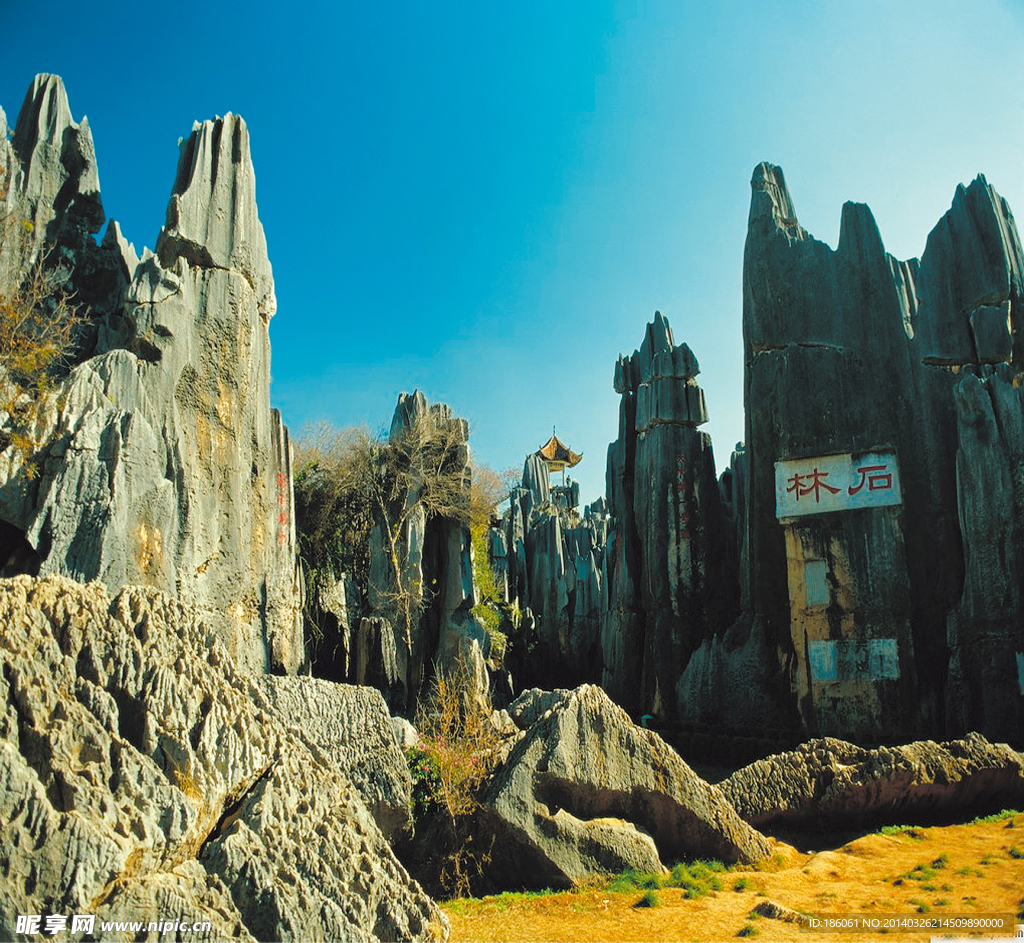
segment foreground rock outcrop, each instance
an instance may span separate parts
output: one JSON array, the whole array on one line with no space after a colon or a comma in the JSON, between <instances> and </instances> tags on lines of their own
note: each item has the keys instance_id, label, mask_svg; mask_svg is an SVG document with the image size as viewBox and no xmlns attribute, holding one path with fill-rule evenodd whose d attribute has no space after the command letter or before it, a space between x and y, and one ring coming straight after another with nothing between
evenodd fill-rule
<instances>
[{"instance_id":1,"label":"foreground rock outcrop","mask_svg":"<svg viewBox=\"0 0 1024 943\"><path fill-rule=\"evenodd\" d=\"M98 920L210 920L214 938L331 940L344 939L424 939L447 935L446 919L395 858L364 800L374 801L371 777L364 777L364 797L346 774L333 744L339 737L324 720L312 721L310 700L293 685L269 687L241 672L221 640L187 606L152 588L128 587L111 598L100 584L80 585L62 577L0 580L3 670L0 680L0 821L0 937L14 939L13 915L29 913L95 913ZM362 693L363 715L387 717L380 696ZM386 758L364 747L363 767L386 766Z\"/></svg>"},{"instance_id":2,"label":"foreground rock outcrop","mask_svg":"<svg viewBox=\"0 0 1024 943\"><path fill-rule=\"evenodd\" d=\"M485 793L476 843L488 851L487 879L498 887L564 887L587 878L630 868L659 872L665 863L700 857L729 861L759 861L770 856L770 842L742 821L721 792L697 776L656 733L636 727L598 686L586 685L569 692L526 692L509 710L525 731Z\"/></svg>"},{"instance_id":3,"label":"foreground rock outcrop","mask_svg":"<svg viewBox=\"0 0 1024 943\"><path fill-rule=\"evenodd\" d=\"M828 738L810 741L793 751L765 758L741 769L720 784L721 790L744 820L756 827L850 828L881 823L914 822L949 814L1004 808L1019 808L1024 800L1024 756L1003 744L992 744L980 735L972 734L961 740L940 743L922 741L891 748L866 749L844 741Z\"/></svg>"},{"instance_id":4,"label":"foreground rock outcrop","mask_svg":"<svg viewBox=\"0 0 1024 943\"><path fill-rule=\"evenodd\" d=\"M255 180L245 122L232 114L196 125L182 144L164 228L140 260L112 222L98 247L93 238L105 221L88 122L74 123L60 78L41 74L27 94L11 143L0 139L4 179L0 192L0 218L16 223L0 232L0 294L17 293L33 266L58 259L63 282L84 321L78 363L58 385L33 433L38 448L30 460L1 437L0 460L0 570L3 575L57 573L84 581L100 580L112 591L129 584L149 585L171 593L202 614L239 665L251 673L297 671L305 663L301 619L302 588L297 564L290 444L279 413L269 407L270 355L268 325L276 306L271 268L255 201ZM0 414L0 432L10 419Z\"/></svg>"},{"instance_id":5,"label":"foreground rock outcrop","mask_svg":"<svg viewBox=\"0 0 1024 943\"><path fill-rule=\"evenodd\" d=\"M257 680L277 715L313 748L322 751L350 779L388 841L392 842L412 830L411 802L412 782L408 766L395 735L394 724L381 693L373 687L342 684L306 677L281 677L268 675Z\"/></svg>"}]
</instances>

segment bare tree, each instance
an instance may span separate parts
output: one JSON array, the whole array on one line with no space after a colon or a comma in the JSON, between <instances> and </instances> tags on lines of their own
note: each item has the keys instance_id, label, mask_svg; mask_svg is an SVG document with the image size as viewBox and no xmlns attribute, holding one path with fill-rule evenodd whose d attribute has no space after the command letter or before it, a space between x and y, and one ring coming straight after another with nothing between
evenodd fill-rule
<instances>
[{"instance_id":1,"label":"bare tree","mask_svg":"<svg viewBox=\"0 0 1024 943\"><path fill-rule=\"evenodd\" d=\"M412 520L421 514L425 520L442 518L466 525L470 518L470 481L465 424L438 408L417 411L385 441L360 428L336 432L323 429L300 438L297 451L296 501L300 548L314 594L322 588L326 579L348 573L393 611L406 634L429 598L429 589L418 584L408 565L408 536ZM380 541L386 576L373 580L371 553L374 532Z\"/></svg>"}]
</instances>

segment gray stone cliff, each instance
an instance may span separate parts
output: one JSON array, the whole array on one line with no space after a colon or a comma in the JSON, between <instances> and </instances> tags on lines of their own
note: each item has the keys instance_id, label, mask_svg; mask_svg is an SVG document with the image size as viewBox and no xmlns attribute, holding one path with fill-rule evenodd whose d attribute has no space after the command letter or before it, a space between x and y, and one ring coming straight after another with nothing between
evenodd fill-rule
<instances>
[{"instance_id":1,"label":"gray stone cliff","mask_svg":"<svg viewBox=\"0 0 1024 943\"><path fill-rule=\"evenodd\" d=\"M930 235L921 261L900 262L886 253L868 207L846 203L836 250L810 237L799 225L781 170L763 163L755 170L744 266L744 317L748 483L744 517L745 604L763 626L778 667L788 675L799 724L808 733L878 740L980 730L991 738L1019 737L1024 725L1024 693L1016 663L1024 646L1024 616L1017 601L1022 573L1013 547L1020 502L1011 483L1018 460L1015 429L1021 411L1013 380L1018 371L1015 314L1021 305L1022 252L1011 212L983 177L958 190L950 210ZM869 486L893 492L890 471L899 481L897 500L887 505L830 511L825 485L847 483L810 477L821 461L838 454L887 464ZM777 511L777 462L790 461L788 483L807 501L825 499L818 513L789 517Z\"/></svg>"},{"instance_id":2,"label":"gray stone cliff","mask_svg":"<svg viewBox=\"0 0 1024 943\"><path fill-rule=\"evenodd\" d=\"M244 670L294 672L304 664L289 441L279 413L269 407L269 322L276 308L271 269L255 203L255 181L244 120L233 115L196 125L182 144L165 225L152 252L138 259L111 222L99 247L92 239L104 220L88 122L73 123L62 83L54 76L39 76L29 91L11 143L4 143L3 214L32 235L27 244L8 235L0 252L1 291L15 291L34 258L58 258L69 273L69 287L88 324L78 363L61 382L45 413L34 478L13 448L0 453L0 514L6 543L23 547L13 572L61 573L83 581L99 580L112 590L128 584L145 584L171 593L200 612Z\"/></svg>"}]
</instances>

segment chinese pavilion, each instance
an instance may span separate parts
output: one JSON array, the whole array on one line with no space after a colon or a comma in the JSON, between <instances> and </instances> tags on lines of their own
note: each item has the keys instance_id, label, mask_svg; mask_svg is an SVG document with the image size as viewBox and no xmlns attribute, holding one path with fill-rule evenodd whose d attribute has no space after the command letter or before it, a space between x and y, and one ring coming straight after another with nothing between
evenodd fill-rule
<instances>
[{"instance_id":1,"label":"chinese pavilion","mask_svg":"<svg viewBox=\"0 0 1024 943\"><path fill-rule=\"evenodd\" d=\"M581 461L582 455L574 452L566 445L558 439L553 430L552 435L546 443L539 448L535 454L544 460L548 468L549 474L553 472L562 471L564 485L565 469L574 467Z\"/></svg>"}]
</instances>

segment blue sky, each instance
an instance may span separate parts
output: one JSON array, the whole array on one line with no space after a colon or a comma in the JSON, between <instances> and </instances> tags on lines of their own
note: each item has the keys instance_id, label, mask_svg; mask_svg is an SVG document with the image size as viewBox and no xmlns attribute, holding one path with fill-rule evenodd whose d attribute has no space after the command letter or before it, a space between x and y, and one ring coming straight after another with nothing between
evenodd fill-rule
<instances>
[{"instance_id":1,"label":"blue sky","mask_svg":"<svg viewBox=\"0 0 1024 943\"><path fill-rule=\"evenodd\" d=\"M63 76L76 120L87 114L96 143L104 207L138 249L155 244L175 171L178 142L194 121L230 111L244 116L250 128L258 201L274 269L279 309L271 325L273 398L294 433L315 421L387 426L398 392L418 388L470 420L475 457L499 470L516 465L556 430L585 459L577 469L585 501L603 494L606 447L617 433L618 398L611 386L614 360L637 347L656 308L699 358L719 468L742 435L742 257L753 167L763 159L782 165L804 228L834 246L844 200L870 204L888 250L902 259L919 254L958 186L982 171L1018 213L1024 208L1024 6L1002 0L829 3L677 2L355 3L314 0L291 8L255 0L176 9L149 3L0 0L5 27L0 102L12 123L33 75L47 70Z\"/></svg>"}]
</instances>

